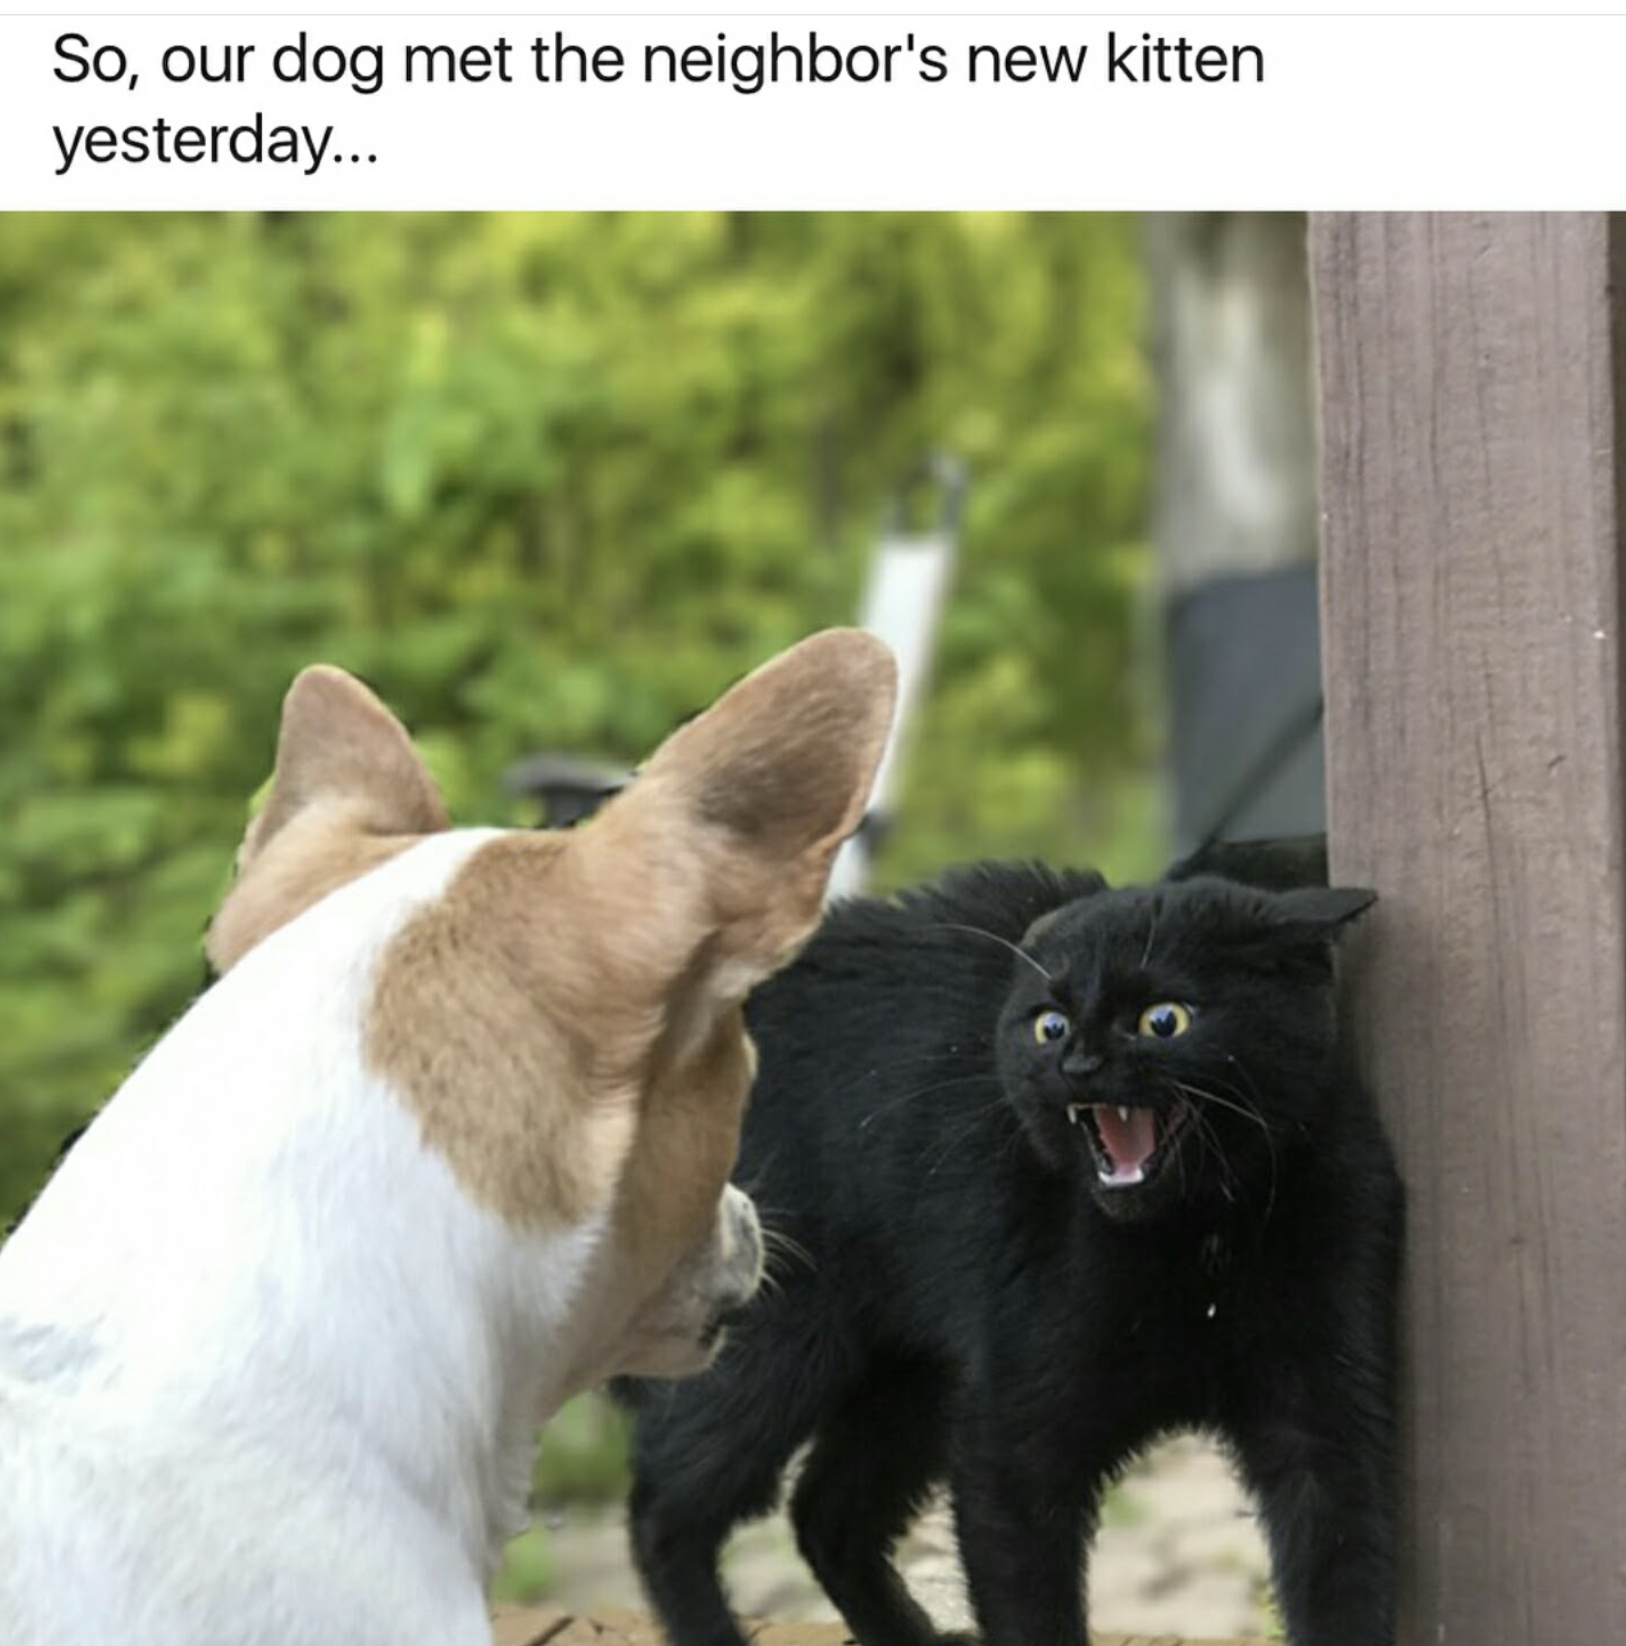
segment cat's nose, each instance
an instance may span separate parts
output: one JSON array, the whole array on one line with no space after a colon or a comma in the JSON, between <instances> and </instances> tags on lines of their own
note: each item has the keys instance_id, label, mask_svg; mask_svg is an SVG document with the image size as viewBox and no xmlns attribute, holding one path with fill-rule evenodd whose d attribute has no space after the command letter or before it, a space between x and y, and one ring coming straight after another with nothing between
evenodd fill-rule
<instances>
[{"instance_id":1,"label":"cat's nose","mask_svg":"<svg viewBox=\"0 0 1626 1646\"><path fill-rule=\"evenodd\" d=\"M1099 1073L1106 1061L1101 1053L1074 1049L1063 1060L1062 1067L1065 1074L1077 1077L1087 1077Z\"/></svg>"}]
</instances>

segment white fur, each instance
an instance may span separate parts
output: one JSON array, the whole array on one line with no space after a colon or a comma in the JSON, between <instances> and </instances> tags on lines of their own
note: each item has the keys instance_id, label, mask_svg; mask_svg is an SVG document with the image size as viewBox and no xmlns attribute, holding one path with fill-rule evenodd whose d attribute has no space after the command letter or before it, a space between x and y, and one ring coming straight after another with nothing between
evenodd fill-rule
<instances>
[{"instance_id":1,"label":"white fur","mask_svg":"<svg viewBox=\"0 0 1626 1646\"><path fill-rule=\"evenodd\" d=\"M399 1099L363 1067L360 1030L381 946L493 831L460 831L432 837L318 904L250 952L159 1043L73 1150L0 1256L0 1643L11 1646L365 1646L488 1646L483 1590L503 1542L522 1523L535 1426L568 1392L615 1361L616 1309L592 1298L607 1263L605 1219L549 1237L519 1234L468 1200Z\"/></svg>"}]
</instances>

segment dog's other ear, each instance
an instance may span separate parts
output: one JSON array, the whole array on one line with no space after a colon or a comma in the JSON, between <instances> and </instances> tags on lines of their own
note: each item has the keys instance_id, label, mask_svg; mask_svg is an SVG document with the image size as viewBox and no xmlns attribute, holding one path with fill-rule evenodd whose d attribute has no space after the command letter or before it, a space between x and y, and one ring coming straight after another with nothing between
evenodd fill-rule
<instances>
[{"instance_id":1,"label":"dog's other ear","mask_svg":"<svg viewBox=\"0 0 1626 1646\"><path fill-rule=\"evenodd\" d=\"M292 818L313 806L342 806L356 832L381 836L420 835L445 829L449 823L442 799L401 723L363 683L339 668L320 664L301 671L285 696L272 782L264 804L249 826L238 855L238 869L245 870Z\"/></svg>"},{"instance_id":2,"label":"dog's other ear","mask_svg":"<svg viewBox=\"0 0 1626 1646\"><path fill-rule=\"evenodd\" d=\"M607 872L638 857L654 864L649 896L662 897L662 883L702 876L713 993L736 999L790 958L817 924L835 852L861 821L890 727L896 695L896 665L886 645L862 630L834 629L814 635L757 669L662 745L628 789L586 826L581 841Z\"/></svg>"},{"instance_id":3,"label":"dog's other ear","mask_svg":"<svg viewBox=\"0 0 1626 1646\"><path fill-rule=\"evenodd\" d=\"M205 947L212 965L223 972L264 936L325 895L422 836L448 827L445 805L403 726L365 685L339 668L318 664L299 673L285 697L272 782L263 805L248 827L237 856L238 877L211 925Z\"/></svg>"}]
</instances>

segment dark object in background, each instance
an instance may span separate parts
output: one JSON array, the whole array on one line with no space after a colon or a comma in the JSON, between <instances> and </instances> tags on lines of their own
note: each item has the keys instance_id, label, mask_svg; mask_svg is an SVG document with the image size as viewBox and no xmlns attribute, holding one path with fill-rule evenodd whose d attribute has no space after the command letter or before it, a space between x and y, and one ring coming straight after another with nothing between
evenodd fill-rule
<instances>
[{"instance_id":1,"label":"dark object in background","mask_svg":"<svg viewBox=\"0 0 1626 1646\"><path fill-rule=\"evenodd\" d=\"M595 812L608 798L628 785L633 774L629 769L555 753L541 753L519 761L503 774L503 787L508 794L534 796L543 807L542 823L548 827L569 827Z\"/></svg>"},{"instance_id":2,"label":"dark object in background","mask_svg":"<svg viewBox=\"0 0 1626 1646\"><path fill-rule=\"evenodd\" d=\"M950 1482L960 1548L984 1646L1084 1646L1079 1564L1104 1485L1138 1449L1173 1427L1215 1430L1227 1439L1263 1509L1278 1596L1292 1646L1392 1646L1394 1639L1394 1314L1403 1206L1391 1153L1328 1003L1335 937L1372 894L1311 888L1276 894L1202 876L1148 889L1108 890L1094 874L985 863L889 901L837 904L799 961L752 996L747 1015L761 1058L735 1180L759 1199L773 1271L710 1372L680 1384L621 1382L615 1391L636 1410L631 1536L644 1584L674 1646L742 1646L717 1569L720 1546L733 1526L770 1508L791 1454L812 1441L791 1502L799 1547L862 1646L926 1646L941 1639L897 1576L889 1552L936 1482ZM1250 859L1278 876L1294 861L1265 844Z\"/></svg>"},{"instance_id":3,"label":"dark object in background","mask_svg":"<svg viewBox=\"0 0 1626 1646\"><path fill-rule=\"evenodd\" d=\"M1263 889L1281 891L1328 884L1327 842L1324 833L1290 838L1210 842L1175 864L1166 874L1169 881L1181 881L1203 874L1217 875Z\"/></svg>"},{"instance_id":4,"label":"dark object in background","mask_svg":"<svg viewBox=\"0 0 1626 1646\"><path fill-rule=\"evenodd\" d=\"M1214 578L1173 597L1166 620L1176 847L1185 853L1214 838L1258 838L1309 834L1324 830L1322 715L1316 569L1313 562L1264 573Z\"/></svg>"}]
</instances>

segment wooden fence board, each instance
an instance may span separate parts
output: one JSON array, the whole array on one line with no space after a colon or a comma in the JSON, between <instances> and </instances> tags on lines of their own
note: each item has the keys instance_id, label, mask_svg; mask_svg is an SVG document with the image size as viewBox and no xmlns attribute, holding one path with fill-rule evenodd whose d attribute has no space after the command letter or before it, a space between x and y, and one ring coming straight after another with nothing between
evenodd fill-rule
<instances>
[{"instance_id":1,"label":"wooden fence board","mask_svg":"<svg viewBox=\"0 0 1626 1646\"><path fill-rule=\"evenodd\" d=\"M1404 1646L1539 1646L1626 1641L1626 951L1623 947L1621 693L1622 314L1626 235L1609 216L1354 214L1317 217L1311 229L1323 427L1323 625L1331 860L1338 880L1376 885L1383 899L1352 957L1361 1044L1400 1151L1409 1194Z\"/></svg>"}]
</instances>

